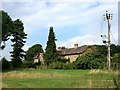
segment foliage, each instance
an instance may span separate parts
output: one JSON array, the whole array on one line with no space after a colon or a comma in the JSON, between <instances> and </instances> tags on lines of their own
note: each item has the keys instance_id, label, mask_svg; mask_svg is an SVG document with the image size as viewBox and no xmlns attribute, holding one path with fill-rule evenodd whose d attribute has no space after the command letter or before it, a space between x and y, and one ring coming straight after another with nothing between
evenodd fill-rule
<instances>
[{"instance_id":1,"label":"foliage","mask_svg":"<svg viewBox=\"0 0 120 90\"><path fill-rule=\"evenodd\" d=\"M13 42L13 46L12 44L13 48L13 51L9 53L11 53L12 60L11 58L12 62L12 67L18 68L16 67L21 67L22 61L22 60L25 56L25 53L23 49L22 48L24 45L25 41L22 39L26 39L27 34L24 33L24 29L22 21L21 21L18 19L14 21L13 24L14 24L12 33L13 39L10 40Z\"/></svg>"},{"instance_id":2,"label":"foliage","mask_svg":"<svg viewBox=\"0 0 120 90\"><path fill-rule=\"evenodd\" d=\"M34 62L23 60L22 63L22 68L29 68L29 66Z\"/></svg>"},{"instance_id":3,"label":"foliage","mask_svg":"<svg viewBox=\"0 0 120 90\"><path fill-rule=\"evenodd\" d=\"M0 26L3 26L1 27L2 29L0 31L0 49L2 49L2 51L5 47L5 43L9 38L7 37L11 35L12 27L13 23L12 25L12 20L8 14L6 14L8 13L1 10L0 11L0 16L1 14L0 19ZM3 42L4 45L2 45Z\"/></svg>"},{"instance_id":4,"label":"foliage","mask_svg":"<svg viewBox=\"0 0 120 90\"><path fill-rule=\"evenodd\" d=\"M91 47L96 47L97 51L98 52L102 55L105 56L107 56L107 46L103 45L94 45ZM118 45L112 44L110 45L111 51L110 49L111 55L112 58L116 53L120 53L120 46Z\"/></svg>"},{"instance_id":5,"label":"foliage","mask_svg":"<svg viewBox=\"0 0 120 90\"><path fill-rule=\"evenodd\" d=\"M119 65L120 61L119 62L120 53L118 53L114 54L114 55L111 59L111 67L114 69L119 69Z\"/></svg>"},{"instance_id":6,"label":"foliage","mask_svg":"<svg viewBox=\"0 0 120 90\"><path fill-rule=\"evenodd\" d=\"M90 47L95 47L96 49L95 53L96 52L100 52L98 53L101 54L103 56L107 56L107 46L103 45L93 45Z\"/></svg>"},{"instance_id":7,"label":"foliage","mask_svg":"<svg viewBox=\"0 0 120 90\"><path fill-rule=\"evenodd\" d=\"M0 24L2 24L2 41L0 39L0 45L1 43L2 42L4 42L5 45L5 41L7 41L9 39L8 36L13 36L13 40L12 38L11 40L13 43L12 47L13 45L13 51L11 52L12 54L11 53L12 61L12 66L15 67L20 67L22 62L23 61L21 61L24 56L24 52L22 48L24 45L25 41L22 40L27 38L26 37L27 35L25 34L23 30L24 30L23 23L18 19L14 21L13 22L9 15L5 12L4 11L0 11L1 14L2 12L2 18L0 20Z\"/></svg>"},{"instance_id":8,"label":"foliage","mask_svg":"<svg viewBox=\"0 0 120 90\"><path fill-rule=\"evenodd\" d=\"M1 59L1 64L2 62L1 66L2 64L2 70L6 70L10 69L10 62L9 61L5 59L5 57Z\"/></svg>"},{"instance_id":9,"label":"foliage","mask_svg":"<svg viewBox=\"0 0 120 90\"><path fill-rule=\"evenodd\" d=\"M50 64L48 66L49 69L66 69L64 70L69 69L75 69L75 68L74 64L69 62L69 59L60 59L55 62L53 62ZM64 60L65 60L65 61L64 62Z\"/></svg>"},{"instance_id":10,"label":"foliage","mask_svg":"<svg viewBox=\"0 0 120 90\"><path fill-rule=\"evenodd\" d=\"M65 63L70 62L70 59L62 58L58 58L57 61L60 62Z\"/></svg>"},{"instance_id":11,"label":"foliage","mask_svg":"<svg viewBox=\"0 0 120 90\"><path fill-rule=\"evenodd\" d=\"M111 52L110 50L111 53L112 58L116 53L119 53L120 55L120 45L116 45L112 44L111 44L110 48L111 46Z\"/></svg>"},{"instance_id":12,"label":"foliage","mask_svg":"<svg viewBox=\"0 0 120 90\"><path fill-rule=\"evenodd\" d=\"M99 69L97 68L102 69L104 67L105 67L106 62L106 58L102 57L100 53L96 53L92 52L94 53L88 53L90 54L83 55L77 58L77 59L73 64L75 65L76 69Z\"/></svg>"},{"instance_id":13,"label":"foliage","mask_svg":"<svg viewBox=\"0 0 120 90\"><path fill-rule=\"evenodd\" d=\"M44 55L45 63L48 65L53 62L57 60L57 54L56 51L57 53L56 47L55 40L56 42L55 35L53 29L53 27L50 27L50 29L48 39L47 44Z\"/></svg>"},{"instance_id":14,"label":"foliage","mask_svg":"<svg viewBox=\"0 0 120 90\"><path fill-rule=\"evenodd\" d=\"M56 61L58 62L54 62L50 64L49 64L48 68L53 69L62 69L64 64L65 63L60 62Z\"/></svg>"},{"instance_id":15,"label":"foliage","mask_svg":"<svg viewBox=\"0 0 120 90\"><path fill-rule=\"evenodd\" d=\"M76 69L75 65L74 64L69 62L69 63L64 64L63 69L66 69L64 70L69 69Z\"/></svg>"},{"instance_id":16,"label":"foliage","mask_svg":"<svg viewBox=\"0 0 120 90\"><path fill-rule=\"evenodd\" d=\"M111 44L110 48L112 49L110 49L111 55L111 68L113 69L117 69L118 67L118 62L119 64L118 60L120 53L120 46L118 45ZM107 57L107 46L103 45L94 45L91 47L96 47L97 51L95 52L100 53L101 57L104 57L102 58ZM107 63L108 62L104 63L107 64ZM106 59L107 61L107 58Z\"/></svg>"},{"instance_id":17,"label":"foliage","mask_svg":"<svg viewBox=\"0 0 120 90\"><path fill-rule=\"evenodd\" d=\"M34 45L27 50L26 53L26 59L24 60L28 61L32 61L33 63L33 57L34 57L40 53L43 53L42 45L38 44L36 44Z\"/></svg>"},{"instance_id":18,"label":"foliage","mask_svg":"<svg viewBox=\"0 0 120 90\"><path fill-rule=\"evenodd\" d=\"M92 50L94 48L93 52L91 53L86 54L79 57L78 57L76 61L72 63L69 63L69 59L64 59L58 58L56 61L58 62L51 63L49 67L49 68L56 69L106 69L107 67L107 47L104 45L93 45L91 46ZM118 67L119 62L118 58L120 55L119 51L118 50L120 49L119 46L113 45L111 45L111 50L112 48L111 53L112 51L113 55L111 55L111 68L113 69L117 69Z\"/></svg>"},{"instance_id":19,"label":"foliage","mask_svg":"<svg viewBox=\"0 0 120 90\"><path fill-rule=\"evenodd\" d=\"M2 26L2 41L7 41L8 40L8 36L10 36L12 28L12 21L11 17L6 13L8 12L0 11L1 15L2 13L2 18L0 18L0 25ZM3 25L1 25L1 24L2 24Z\"/></svg>"}]
</instances>

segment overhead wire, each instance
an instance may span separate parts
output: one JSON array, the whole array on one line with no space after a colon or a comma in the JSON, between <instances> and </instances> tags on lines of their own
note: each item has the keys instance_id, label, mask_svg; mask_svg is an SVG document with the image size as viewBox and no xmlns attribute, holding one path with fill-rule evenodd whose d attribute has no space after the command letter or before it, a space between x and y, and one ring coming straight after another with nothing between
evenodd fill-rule
<instances>
[{"instance_id":1,"label":"overhead wire","mask_svg":"<svg viewBox=\"0 0 120 90\"><path fill-rule=\"evenodd\" d=\"M101 21L100 33L101 35L103 32L103 24L104 20L103 15Z\"/></svg>"},{"instance_id":2,"label":"overhead wire","mask_svg":"<svg viewBox=\"0 0 120 90\"><path fill-rule=\"evenodd\" d=\"M116 43L117 45L117 42L114 37L110 29L110 33L115 44Z\"/></svg>"}]
</instances>

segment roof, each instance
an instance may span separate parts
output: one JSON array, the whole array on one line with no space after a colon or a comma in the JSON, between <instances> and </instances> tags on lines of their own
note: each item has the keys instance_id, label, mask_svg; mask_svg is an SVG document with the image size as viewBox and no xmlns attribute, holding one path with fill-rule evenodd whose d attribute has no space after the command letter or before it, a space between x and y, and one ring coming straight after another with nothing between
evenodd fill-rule
<instances>
[{"instance_id":1,"label":"roof","mask_svg":"<svg viewBox=\"0 0 120 90\"><path fill-rule=\"evenodd\" d=\"M66 55L79 54L83 53L88 47L89 46L85 45L80 47L74 48L67 48L59 50L58 53L60 55Z\"/></svg>"},{"instance_id":2,"label":"roof","mask_svg":"<svg viewBox=\"0 0 120 90\"><path fill-rule=\"evenodd\" d=\"M39 55L39 54L35 56L34 55L34 59L38 59Z\"/></svg>"}]
</instances>

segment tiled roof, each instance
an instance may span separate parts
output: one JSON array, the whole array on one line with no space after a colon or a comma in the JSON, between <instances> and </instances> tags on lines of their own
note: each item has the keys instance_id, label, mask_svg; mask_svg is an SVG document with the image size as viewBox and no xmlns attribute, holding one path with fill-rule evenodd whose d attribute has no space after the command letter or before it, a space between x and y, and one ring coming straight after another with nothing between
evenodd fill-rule
<instances>
[{"instance_id":1,"label":"tiled roof","mask_svg":"<svg viewBox=\"0 0 120 90\"><path fill-rule=\"evenodd\" d=\"M74 48L67 48L59 50L58 53L60 55L66 55L79 54L84 52L88 47L89 46L85 45L80 47Z\"/></svg>"}]
</instances>

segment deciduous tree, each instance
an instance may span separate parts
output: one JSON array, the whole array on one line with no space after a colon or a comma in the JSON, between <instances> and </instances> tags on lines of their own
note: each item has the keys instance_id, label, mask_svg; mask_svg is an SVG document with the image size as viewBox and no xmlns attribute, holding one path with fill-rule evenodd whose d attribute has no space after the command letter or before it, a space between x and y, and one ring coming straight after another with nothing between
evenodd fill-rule
<instances>
[{"instance_id":1,"label":"deciduous tree","mask_svg":"<svg viewBox=\"0 0 120 90\"><path fill-rule=\"evenodd\" d=\"M34 57L40 53L43 53L42 45L38 44L36 44L34 45L27 50L26 53L26 59L24 60L31 62L33 62L33 57Z\"/></svg>"}]
</instances>

